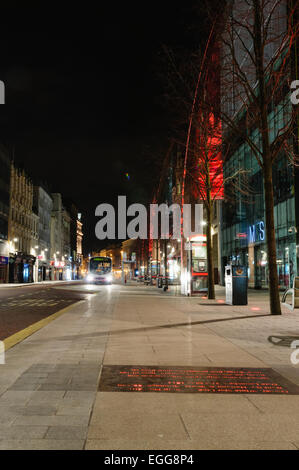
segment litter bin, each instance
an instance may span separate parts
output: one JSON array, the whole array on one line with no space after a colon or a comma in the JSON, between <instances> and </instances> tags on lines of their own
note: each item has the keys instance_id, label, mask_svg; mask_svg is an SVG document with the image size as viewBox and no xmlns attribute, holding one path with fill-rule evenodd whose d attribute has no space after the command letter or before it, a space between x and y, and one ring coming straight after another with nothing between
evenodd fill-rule
<instances>
[{"instance_id":1,"label":"litter bin","mask_svg":"<svg viewBox=\"0 0 299 470\"><path fill-rule=\"evenodd\" d=\"M225 275L226 297L226 303L230 305L247 305L248 301L247 294L247 283L248 285L247 276L247 266L238 266L230 265L225 267Z\"/></svg>"},{"instance_id":2,"label":"litter bin","mask_svg":"<svg viewBox=\"0 0 299 470\"><path fill-rule=\"evenodd\" d=\"M157 286L158 288L162 288L163 283L163 279L162 276L159 276L157 279Z\"/></svg>"}]
</instances>

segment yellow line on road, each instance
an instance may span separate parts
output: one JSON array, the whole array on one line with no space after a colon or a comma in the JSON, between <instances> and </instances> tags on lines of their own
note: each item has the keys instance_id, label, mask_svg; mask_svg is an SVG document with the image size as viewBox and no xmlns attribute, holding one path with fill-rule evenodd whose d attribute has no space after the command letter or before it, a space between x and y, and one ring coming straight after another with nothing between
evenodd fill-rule
<instances>
[{"instance_id":1,"label":"yellow line on road","mask_svg":"<svg viewBox=\"0 0 299 470\"><path fill-rule=\"evenodd\" d=\"M74 303L45 318L14 334L3 340L4 345L6 350L7 350L14 346L45 326L54 320L59 317L76 304L76 305L81 302L84 302L84 299Z\"/></svg>"}]
</instances>

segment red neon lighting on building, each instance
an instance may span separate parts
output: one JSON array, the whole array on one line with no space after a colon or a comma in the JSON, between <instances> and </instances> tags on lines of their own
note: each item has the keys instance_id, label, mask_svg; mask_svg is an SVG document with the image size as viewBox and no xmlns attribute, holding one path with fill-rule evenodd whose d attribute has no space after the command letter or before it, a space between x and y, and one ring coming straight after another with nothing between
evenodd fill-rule
<instances>
[{"instance_id":1,"label":"red neon lighting on building","mask_svg":"<svg viewBox=\"0 0 299 470\"><path fill-rule=\"evenodd\" d=\"M223 164L221 150L220 152L222 137L221 122L216 122L214 115L212 113L209 118L209 124L207 127L202 122L202 131L200 127L196 131L196 139L199 151L197 172L198 176L199 193L205 197L207 193L207 176L206 165L208 165L209 171L210 185L211 199L216 200L223 199L224 194L223 183ZM205 116L202 116L202 120L205 121Z\"/></svg>"}]
</instances>

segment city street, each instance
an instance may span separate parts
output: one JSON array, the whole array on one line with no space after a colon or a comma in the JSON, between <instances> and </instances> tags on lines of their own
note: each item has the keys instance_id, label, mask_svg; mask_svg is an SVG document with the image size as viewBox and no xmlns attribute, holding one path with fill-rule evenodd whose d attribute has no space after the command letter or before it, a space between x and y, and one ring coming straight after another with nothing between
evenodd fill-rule
<instances>
[{"instance_id":1,"label":"city street","mask_svg":"<svg viewBox=\"0 0 299 470\"><path fill-rule=\"evenodd\" d=\"M125 285L99 286L78 284L47 287L21 287L16 294L16 303L31 297L56 301L53 312L68 305L61 300L70 300L73 304L61 315L25 339L6 351L5 364L0 365L0 449L268 449L299 449L299 417L297 411L299 403L299 365L291 364L292 342L299 339L299 313L285 309L282 316L269 316L268 311L268 293L264 291L249 291L249 306L229 306L224 304L224 289L217 286L217 301L208 300L204 297L182 297L172 290L166 293L156 287L133 283ZM35 322L45 314L36 314L40 307L27 306L30 317ZM16 323L18 311L12 310Z\"/></svg>"},{"instance_id":2,"label":"city street","mask_svg":"<svg viewBox=\"0 0 299 470\"><path fill-rule=\"evenodd\" d=\"M4 2L1 10L0 121L0 450L97 450L98 464L135 466L144 464L165 465L203 464L204 455L209 467L217 450L299 450L299 171L299 83L298 74L299 0L178 1L166 0L154 3L103 2L92 5L53 3L45 10L44 2ZM91 453L75 452L76 464ZM216 454L228 456L230 468L234 452Z\"/></svg>"}]
</instances>

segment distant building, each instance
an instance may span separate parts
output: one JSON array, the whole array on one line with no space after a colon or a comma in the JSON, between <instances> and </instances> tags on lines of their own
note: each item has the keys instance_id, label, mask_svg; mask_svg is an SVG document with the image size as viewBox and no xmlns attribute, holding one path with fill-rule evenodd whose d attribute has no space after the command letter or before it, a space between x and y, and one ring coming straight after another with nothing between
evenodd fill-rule
<instances>
[{"instance_id":1,"label":"distant building","mask_svg":"<svg viewBox=\"0 0 299 470\"><path fill-rule=\"evenodd\" d=\"M82 230L83 224L81 221L81 213L78 213L77 223L76 240L76 255L77 273L77 277L78 279L81 275L80 271L81 271L83 260L83 253L82 246L83 236L83 232Z\"/></svg>"},{"instance_id":2,"label":"distant building","mask_svg":"<svg viewBox=\"0 0 299 470\"><path fill-rule=\"evenodd\" d=\"M58 193L51 194L53 202L51 217L50 230L50 254L51 276L51 280L59 279L59 269L62 269L62 264L60 267L61 254L62 250L61 241L61 230L62 232L61 223L62 202L61 195Z\"/></svg>"},{"instance_id":3,"label":"distant building","mask_svg":"<svg viewBox=\"0 0 299 470\"><path fill-rule=\"evenodd\" d=\"M33 210L38 216L38 236L36 268L37 277L36 280L39 281L51 280L50 252L51 250L50 242L50 238L51 216L53 204L52 196L41 186L34 186L33 203Z\"/></svg>"},{"instance_id":4,"label":"distant building","mask_svg":"<svg viewBox=\"0 0 299 470\"><path fill-rule=\"evenodd\" d=\"M0 283L8 282L8 268L9 254L8 231L9 208L10 192L10 161L8 153L5 148L1 146L0 149Z\"/></svg>"},{"instance_id":5,"label":"distant building","mask_svg":"<svg viewBox=\"0 0 299 470\"><path fill-rule=\"evenodd\" d=\"M81 274L82 264L83 260L82 245L83 234L82 229L83 225L81 219L81 213L79 213L77 207L73 202L69 201L68 205L66 206L69 212L71 220L70 221L70 235L72 272L72 279L76 279L80 278Z\"/></svg>"},{"instance_id":6,"label":"distant building","mask_svg":"<svg viewBox=\"0 0 299 470\"><path fill-rule=\"evenodd\" d=\"M33 184L29 177L25 174L25 171L18 168L12 162L11 167L10 203L8 231L9 245L9 282L26 283L36 281L34 268L37 254L38 232L38 215L33 213Z\"/></svg>"},{"instance_id":7,"label":"distant building","mask_svg":"<svg viewBox=\"0 0 299 470\"><path fill-rule=\"evenodd\" d=\"M71 279L71 248L70 225L71 218L69 213L64 207L62 203L62 197L60 193L52 193L53 204L51 218L51 229L50 234L51 256L50 260L51 270L51 280L67 280Z\"/></svg>"},{"instance_id":8,"label":"distant building","mask_svg":"<svg viewBox=\"0 0 299 470\"><path fill-rule=\"evenodd\" d=\"M92 253L92 256L106 256L111 258L112 260L112 270L115 271L119 271L121 270L122 262L122 249L123 243L117 243L115 244L111 244L106 247L106 248L102 249L99 253L95 252Z\"/></svg>"},{"instance_id":9,"label":"distant building","mask_svg":"<svg viewBox=\"0 0 299 470\"><path fill-rule=\"evenodd\" d=\"M72 273L71 250L71 233L70 229L71 219L69 212L63 206L62 211L62 260L64 264L64 272L63 279L68 280L72 280Z\"/></svg>"}]
</instances>

